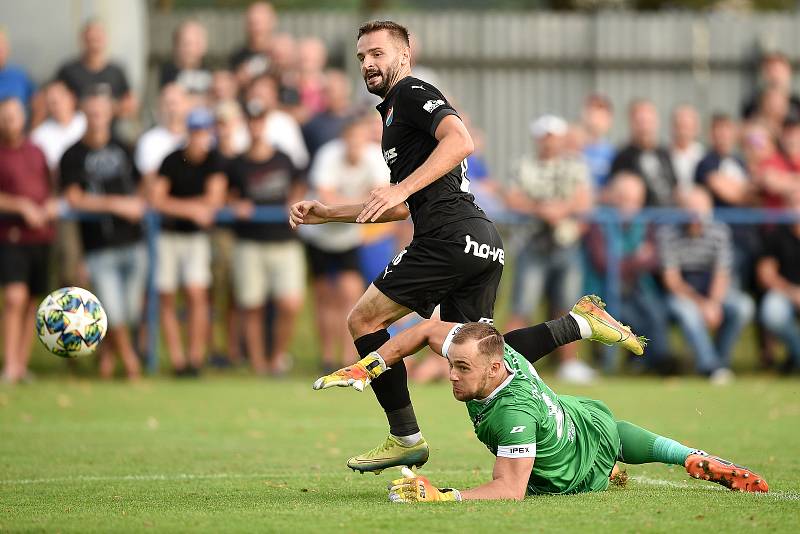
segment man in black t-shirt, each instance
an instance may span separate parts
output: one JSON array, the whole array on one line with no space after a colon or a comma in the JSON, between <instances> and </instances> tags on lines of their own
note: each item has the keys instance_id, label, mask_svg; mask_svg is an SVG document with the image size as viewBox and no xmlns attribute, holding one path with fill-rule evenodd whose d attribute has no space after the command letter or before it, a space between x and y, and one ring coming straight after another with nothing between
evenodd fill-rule
<instances>
[{"instance_id":1,"label":"man in black t-shirt","mask_svg":"<svg viewBox=\"0 0 800 534\"><path fill-rule=\"evenodd\" d=\"M207 35L206 28L199 22L195 20L187 20L180 24L173 33L173 55L171 60L161 65L159 77L159 87L161 88L176 81L196 102L201 103L206 97L212 83L212 74L205 61L205 57L207 50Z\"/></svg>"},{"instance_id":2,"label":"man in black t-shirt","mask_svg":"<svg viewBox=\"0 0 800 534\"><path fill-rule=\"evenodd\" d=\"M65 152L60 160L60 177L66 199L77 210L102 214L98 219L80 220L80 232L93 288L104 307L108 316L109 338L113 345L104 344L101 349L101 374L108 378L112 377L114 364L107 347L113 347L120 356L131 379L138 378L140 368L128 328L140 322L147 270L147 253L142 238L140 222L145 210L145 203L140 193L140 176L134 165L131 151L111 136L112 102L107 94L101 92L84 97L81 107L86 117L87 126L83 138Z\"/></svg>"},{"instance_id":3,"label":"man in black t-shirt","mask_svg":"<svg viewBox=\"0 0 800 534\"><path fill-rule=\"evenodd\" d=\"M760 284L768 290L761 303L760 318L765 327L783 341L786 345L789 357L782 369L786 372L800 371L800 328L797 321L800 308L800 223L788 225L781 225L767 236L762 257L757 264L757 273ZM796 191L791 196L788 202L790 207L796 210L800 209L800 192Z\"/></svg>"},{"instance_id":4,"label":"man in black t-shirt","mask_svg":"<svg viewBox=\"0 0 800 534\"><path fill-rule=\"evenodd\" d=\"M298 314L302 307L305 287L305 261L302 246L287 222L269 223L240 220L233 226L237 241L234 251L233 272L234 292L237 303L245 312L244 328L249 357L255 371L260 374L268 372L281 375L287 368L287 350ZM267 109L257 101L249 101L245 109L248 119L248 127L252 144L247 152L233 161L229 167L230 188L237 199L234 205L238 219L250 219L255 207L271 207L283 209L293 201L303 197L305 186L304 178L286 154L277 150L265 140ZM275 303L275 324L272 347L267 351L264 343L263 324L264 305L269 298Z\"/></svg>"},{"instance_id":5,"label":"man in black t-shirt","mask_svg":"<svg viewBox=\"0 0 800 534\"><path fill-rule=\"evenodd\" d=\"M158 264L156 282L160 293L161 309L165 339L175 373L179 376L196 376L203 363L207 346L209 322L208 311L208 289L211 279L210 265L211 257L208 229L213 223L216 212L224 203L227 181L219 154L212 148L214 119L210 111L196 107L187 118L188 139L186 147L171 153L162 162L154 187L153 204L163 215L162 230L158 245ZM178 286L184 289L189 313L188 322L188 365L181 340L175 300Z\"/></svg>"},{"instance_id":6,"label":"man in black t-shirt","mask_svg":"<svg viewBox=\"0 0 800 534\"><path fill-rule=\"evenodd\" d=\"M627 171L642 177L647 188L647 206L673 206L675 201L674 194L677 182L669 151L659 144L658 132L659 124L658 112L653 102L646 100L634 100L629 107L629 128L631 135L628 145L621 148L612 161L610 176L622 171Z\"/></svg>"},{"instance_id":7,"label":"man in black t-shirt","mask_svg":"<svg viewBox=\"0 0 800 534\"><path fill-rule=\"evenodd\" d=\"M364 204L348 206L327 206L317 201L300 202L292 207L290 218L292 225L337 222L373 223L406 219L410 214L414 224L414 237L410 245L399 253L370 286L349 315L347 323L361 357L376 350L389 339L388 326L413 311L429 319L438 304L442 320L456 322L492 322L494 304L504 262L503 244L497 230L470 195L465 158L473 151L473 142L459 116L440 91L428 83L411 76L409 39L406 28L392 22L380 21L364 24L358 32L357 55L367 90L384 98L378 106L384 124L382 142L384 158L390 169L391 185L374 189ZM348 467L360 471L378 471L392 466L425 464L430 451L419 429L408 392L405 365L396 365L372 385L389 421L390 433L384 444L366 453L349 459Z\"/></svg>"},{"instance_id":8,"label":"man in black t-shirt","mask_svg":"<svg viewBox=\"0 0 800 534\"><path fill-rule=\"evenodd\" d=\"M229 61L229 67L235 74L240 87L244 88L249 82L258 76L267 72L271 66L270 55L273 31L276 25L277 17L273 6L267 2L255 2L248 7L245 18L245 25L246 43L240 48L231 54Z\"/></svg>"},{"instance_id":9,"label":"man in black t-shirt","mask_svg":"<svg viewBox=\"0 0 800 534\"><path fill-rule=\"evenodd\" d=\"M90 21L82 28L81 39L82 53L80 57L61 66L56 75L57 79L63 81L78 98L83 98L87 93L96 91L99 86L114 98L115 102L114 116L124 118L131 118L135 116L138 110L138 103L130 88L127 78L123 70L117 64L110 62L107 56L107 39L104 27L97 21Z\"/></svg>"}]
</instances>

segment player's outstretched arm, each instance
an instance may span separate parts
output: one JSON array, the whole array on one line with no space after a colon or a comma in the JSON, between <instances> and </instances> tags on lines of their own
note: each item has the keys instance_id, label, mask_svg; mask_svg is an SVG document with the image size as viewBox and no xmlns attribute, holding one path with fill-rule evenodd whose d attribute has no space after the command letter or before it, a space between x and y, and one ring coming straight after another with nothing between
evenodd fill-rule
<instances>
[{"instance_id":1,"label":"player's outstretched arm","mask_svg":"<svg viewBox=\"0 0 800 534\"><path fill-rule=\"evenodd\" d=\"M415 353L423 347L428 346L438 354L442 354L442 346L450 331L456 323L452 323L435 320L425 320L402 332L388 341L375 352L371 353L354 364L322 377L316 380L313 386L314 390L325 389L332 387L352 387L361 392L373 380L393 365L399 362L405 357Z\"/></svg>"},{"instance_id":2,"label":"player's outstretched arm","mask_svg":"<svg viewBox=\"0 0 800 534\"><path fill-rule=\"evenodd\" d=\"M333 222L353 223L358 222L371 222L382 223L408 219L410 213L405 204L401 204L383 213L376 221L358 221L357 217L364 208L364 204L329 206L315 200L296 202L290 207L289 220L290 226L295 229L302 224L312 225Z\"/></svg>"},{"instance_id":3,"label":"player's outstretched arm","mask_svg":"<svg viewBox=\"0 0 800 534\"><path fill-rule=\"evenodd\" d=\"M464 490L459 490L452 488L435 488L427 478L415 474L406 468L402 470L403 478L392 481L389 485L389 500L393 502L438 502L472 500L523 500L526 494L527 485L534 462L534 458L514 458L498 457L493 470L493 480L475 488Z\"/></svg>"},{"instance_id":4,"label":"player's outstretched arm","mask_svg":"<svg viewBox=\"0 0 800 534\"><path fill-rule=\"evenodd\" d=\"M436 353L442 356L442 347L449 333L457 323L447 322L435 319L421 321L416 325L403 331L388 341L377 350L383 359L387 366L391 366L406 357L417 352L426 346L431 348Z\"/></svg>"}]
</instances>

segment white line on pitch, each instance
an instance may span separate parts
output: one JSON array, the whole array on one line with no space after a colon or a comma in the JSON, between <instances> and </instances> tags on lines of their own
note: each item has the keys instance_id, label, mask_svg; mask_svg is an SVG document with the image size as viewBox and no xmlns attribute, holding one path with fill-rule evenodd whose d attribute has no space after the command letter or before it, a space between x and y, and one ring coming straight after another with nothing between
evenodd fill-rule
<instances>
[{"instance_id":1,"label":"white line on pitch","mask_svg":"<svg viewBox=\"0 0 800 534\"><path fill-rule=\"evenodd\" d=\"M319 477L323 473L285 473L220 473L198 474L185 473L171 474L110 475L104 476L80 475L68 477L18 479L0 479L0 485L20 485L91 482L115 482L138 481L147 482L193 480L236 479L271 479L312 478ZM699 483L679 482L652 478L640 475L630 476L632 481L643 485L659 487L666 487L685 490L696 489L714 491L727 491L720 487ZM759 497L787 501L800 501L800 493L790 492L773 491L766 494L754 494ZM467 471L455 470L435 470L434 475L463 475ZM328 471L327 476L336 475Z\"/></svg>"}]
</instances>

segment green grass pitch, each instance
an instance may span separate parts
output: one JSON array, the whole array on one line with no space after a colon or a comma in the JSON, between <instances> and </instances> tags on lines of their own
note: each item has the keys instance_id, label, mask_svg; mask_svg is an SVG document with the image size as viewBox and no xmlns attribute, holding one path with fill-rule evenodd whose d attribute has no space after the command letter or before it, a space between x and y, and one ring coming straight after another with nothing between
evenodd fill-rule
<instances>
[{"instance_id":1,"label":"green grass pitch","mask_svg":"<svg viewBox=\"0 0 800 534\"><path fill-rule=\"evenodd\" d=\"M715 388L700 380L609 379L596 386L578 389L551 384L557 392L580 394L604 400L620 418L750 466L765 476L773 492L768 495L735 494L709 483L689 479L682 469L658 465L626 466L631 478L626 487L577 496L529 497L523 502L499 502L404 505L388 503L385 485L398 471L361 475L344 468L346 457L378 443L384 437L385 423L371 392L360 394L352 390L312 391L309 380L270 381L247 377L208 376L195 383L158 379L131 386L78 379L45 379L27 387L0 387L0 531L86 532L91 531L189 531L402 532L689 531L751 530L797 532L800 514L800 387L796 381L756 378L742 379L729 388ZM422 427L432 447L432 458L421 471L439 486L467 487L490 479L493 458L474 437L464 406L453 400L447 384L414 387L412 393Z\"/></svg>"}]
</instances>

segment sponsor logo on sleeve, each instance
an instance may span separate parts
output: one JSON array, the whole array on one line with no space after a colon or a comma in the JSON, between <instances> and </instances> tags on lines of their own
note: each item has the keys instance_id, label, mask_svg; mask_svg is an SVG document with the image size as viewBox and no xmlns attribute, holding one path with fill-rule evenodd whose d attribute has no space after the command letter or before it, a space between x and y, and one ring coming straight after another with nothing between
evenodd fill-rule
<instances>
[{"instance_id":1,"label":"sponsor logo on sleeve","mask_svg":"<svg viewBox=\"0 0 800 534\"><path fill-rule=\"evenodd\" d=\"M511 429L510 433L512 434L515 433L519 433L523 432L526 427L527 426L515 426Z\"/></svg>"},{"instance_id":2,"label":"sponsor logo on sleeve","mask_svg":"<svg viewBox=\"0 0 800 534\"><path fill-rule=\"evenodd\" d=\"M428 100L423 106L426 112L432 113L436 109L441 106L445 104L444 100L439 99L435 100Z\"/></svg>"},{"instance_id":3,"label":"sponsor logo on sleeve","mask_svg":"<svg viewBox=\"0 0 800 534\"><path fill-rule=\"evenodd\" d=\"M508 458L534 458L536 455L536 443L532 444L525 444L505 446L498 446L497 452L496 456Z\"/></svg>"}]
</instances>

